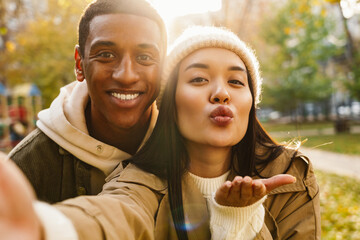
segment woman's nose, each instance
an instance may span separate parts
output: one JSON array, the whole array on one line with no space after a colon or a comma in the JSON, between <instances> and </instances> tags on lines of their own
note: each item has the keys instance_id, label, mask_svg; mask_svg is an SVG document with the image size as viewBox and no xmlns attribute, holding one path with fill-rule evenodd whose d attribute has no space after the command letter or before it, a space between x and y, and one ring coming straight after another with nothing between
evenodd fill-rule
<instances>
[{"instance_id":1,"label":"woman's nose","mask_svg":"<svg viewBox=\"0 0 360 240\"><path fill-rule=\"evenodd\" d=\"M227 90L226 87L221 84L220 84L215 87L213 92L210 98L210 102L212 103L227 104L230 100L230 95Z\"/></svg>"}]
</instances>

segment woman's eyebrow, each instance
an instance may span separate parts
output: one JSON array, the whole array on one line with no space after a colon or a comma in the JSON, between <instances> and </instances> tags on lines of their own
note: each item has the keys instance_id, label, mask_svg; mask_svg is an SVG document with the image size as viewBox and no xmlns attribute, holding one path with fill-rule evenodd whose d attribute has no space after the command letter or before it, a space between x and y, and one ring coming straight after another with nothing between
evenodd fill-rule
<instances>
[{"instance_id":1,"label":"woman's eyebrow","mask_svg":"<svg viewBox=\"0 0 360 240\"><path fill-rule=\"evenodd\" d=\"M196 63L192 64L186 67L185 71L191 68L199 68L208 69L209 67L208 65L200 63Z\"/></svg>"},{"instance_id":2,"label":"woman's eyebrow","mask_svg":"<svg viewBox=\"0 0 360 240\"><path fill-rule=\"evenodd\" d=\"M244 67L236 66L232 66L227 69L230 71L240 71L247 72L246 69L242 68Z\"/></svg>"}]
</instances>

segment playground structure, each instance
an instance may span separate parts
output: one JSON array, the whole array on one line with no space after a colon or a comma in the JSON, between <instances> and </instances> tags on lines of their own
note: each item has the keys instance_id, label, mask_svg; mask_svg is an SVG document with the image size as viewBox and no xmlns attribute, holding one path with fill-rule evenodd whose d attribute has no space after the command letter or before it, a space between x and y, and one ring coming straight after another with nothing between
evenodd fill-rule
<instances>
[{"instance_id":1,"label":"playground structure","mask_svg":"<svg viewBox=\"0 0 360 240\"><path fill-rule=\"evenodd\" d=\"M37 118L37 114L42 108L41 93L36 84L28 83L17 85L11 89L7 89L4 85L0 83L0 150L7 152L9 151L31 131L35 128Z\"/></svg>"}]
</instances>

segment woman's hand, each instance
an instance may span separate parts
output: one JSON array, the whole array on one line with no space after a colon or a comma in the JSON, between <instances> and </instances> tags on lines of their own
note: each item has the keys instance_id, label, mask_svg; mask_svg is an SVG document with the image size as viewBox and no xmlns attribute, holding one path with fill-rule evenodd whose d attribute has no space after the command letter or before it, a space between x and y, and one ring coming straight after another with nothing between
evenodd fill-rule
<instances>
[{"instance_id":1,"label":"woman's hand","mask_svg":"<svg viewBox=\"0 0 360 240\"><path fill-rule=\"evenodd\" d=\"M14 240L18 239L27 240L41 239L41 225L33 207L34 193L31 186L20 170L16 166L13 162L7 160L7 156L0 152L0 227L1 239L5 239Z\"/></svg>"},{"instance_id":2,"label":"woman's hand","mask_svg":"<svg viewBox=\"0 0 360 240\"><path fill-rule=\"evenodd\" d=\"M226 181L216 192L215 197L215 201L219 204L224 206L243 207L251 205L262 198L274 189L281 186L288 184L294 183L296 180L296 178L288 174L279 174L267 179L257 179L253 180L252 178L247 176L243 178L237 175L232 182Z\"/></svg>"}]
</instances>

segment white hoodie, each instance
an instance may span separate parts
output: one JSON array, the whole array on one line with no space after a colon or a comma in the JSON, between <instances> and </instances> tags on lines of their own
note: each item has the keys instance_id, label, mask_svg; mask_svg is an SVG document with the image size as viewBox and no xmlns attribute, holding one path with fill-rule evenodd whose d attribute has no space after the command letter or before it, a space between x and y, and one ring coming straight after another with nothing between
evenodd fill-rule
<instances>
[{"instance_id":1,"label":"white hoodie","mask_svg":"<svg viewBox=\"0 0 360 240\"><path fill-rule=\"evenodd\" d=\"M87 129L85 117L85 108L88 102L89 98L86 80L82 82L75 81L61 88L60 93L51 104L50 108L41 111L38 115L37 127L43 131L46 135L62 147L82 161L101 170L107 176L111 173L118 163L130 157L131 155L112 146L104 143L90 136ZM152 113L149 127L140 148L151 134L157 120L158 112L155 102L152 106Z\"/></svg>"}]
</instances>

